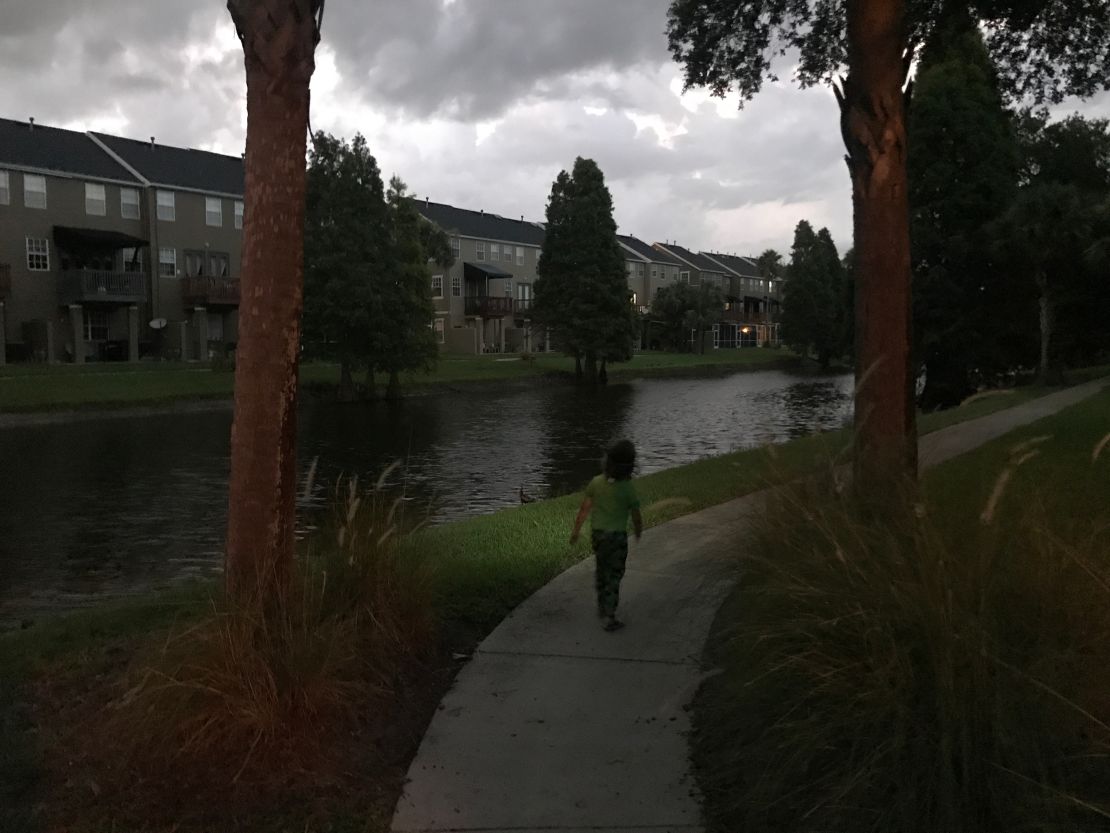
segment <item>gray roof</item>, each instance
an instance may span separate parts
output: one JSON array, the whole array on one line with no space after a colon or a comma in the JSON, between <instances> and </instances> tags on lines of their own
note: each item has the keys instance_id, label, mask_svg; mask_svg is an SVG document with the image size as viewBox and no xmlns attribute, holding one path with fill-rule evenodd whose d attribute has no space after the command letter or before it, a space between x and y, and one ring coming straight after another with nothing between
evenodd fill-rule
<instances>
[{"instance_id":1,"label":"gray roof","mask_svg":"<svg viewBox=\"0 0 1110 833\"><path fill-rule=\"evenodd\" d=\"M663 244L655 243L656 247L665 246L665 251L668 251L681 260L693 265L698 271L726 274L726 270L719 264L705 257L678 245L673 243Z\"/></svg>"},{"instance_id":2,"label":"gray roof","mask_svg":"<svg viewBox=\"0 0 1110 833\"><path fill-rule=\"evenodd\" d=\"M186 149L95 133L95 136L152 184L190 189L204 192L242 195L244 191L244 164L242 158L193 149Z\"/></svg>"},{"instance_id":3,"label":"gray roof","mask_svg":"<svg viewBox=\"0 0 1110 833\"><path fill-rule=\"evenodd\" d=\"M539 224L521 219L512 219L489 213L458 208L449 205L418 200L414 200L419 211L425 218L434 223L446 232L479 239L499 240L541 247L544 237L544 230Z\"/></svg>"},{"instance_id":4,"label":"gray roof","mask_svg":"<svg viewBox=\"0 0 1110 833\"><path fill-rule=\"evenodd\" d=\"M618 240L624 245L635 252L646 261L674 265L683 265L681 261L667 253L653 247L649 244L630 235L618 235Z\"/></svg>"},{"instance_id":5,"label":"gray roof","mask_svg":"<svg viewBox=\"0 0 1110 833\"><path fill-rule=\"evenodd\" d=\"M35 124L32 128L29 122L0 119L0 167L7 165L41 169L93 178L132 182L136 182L135 177L103 151L85 133Z\"/></svg>"},{"instance_id":6,"label":"gray roof","mask_svg":"<svg viewBox=\"0 0 1110 833\"><path fill-rule=\"evenodd\" d=\"M736 274L743 277L758 278L762 277L757 264L752 258L707 252L701 252L703 256L708 257L720 263Z\"/></svg>"}]
</instances>

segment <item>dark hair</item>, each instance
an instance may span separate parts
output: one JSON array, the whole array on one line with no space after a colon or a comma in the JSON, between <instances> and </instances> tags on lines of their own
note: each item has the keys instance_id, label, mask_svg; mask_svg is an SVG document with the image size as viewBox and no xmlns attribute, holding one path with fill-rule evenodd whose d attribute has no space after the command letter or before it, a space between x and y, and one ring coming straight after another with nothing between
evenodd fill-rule
<instances>
[{"instance_id":1,"label":"dark hair","mask_svg":"<svg viewBox=\"0 0 1110 833\"><path fill-rule=\"evenodd\" d=\"M607 451L604 464L604 472L606 476L615 480L627 480L631 479L635 466L636 454L635 448L632 442L628 440L619 440Z\"/></svg>"}]
</instances>

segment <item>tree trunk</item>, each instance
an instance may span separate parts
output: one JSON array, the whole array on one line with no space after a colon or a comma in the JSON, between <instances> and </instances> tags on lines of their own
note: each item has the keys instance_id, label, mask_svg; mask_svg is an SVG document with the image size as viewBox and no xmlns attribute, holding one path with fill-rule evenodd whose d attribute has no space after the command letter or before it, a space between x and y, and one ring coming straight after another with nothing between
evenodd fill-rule
<instances>
[{"instance_id":1,"label":"tree trunk","mask_svg":"<svg viewBox=\"0 0 1110 833\"><path fill-rule=\"evenodd\" d=\"M580 353L576 351L574 355L575 363L575 374L576 382L581 383L583 379L583 373L582 358Z\"/></svg>"},{"instance_id":2,"label":"tree trunk","mask_svg":"<svg viewBox=\"0 0 1110 833\"><path fill-rule=\"evenodd\" d=\"M856 278L856 329L855 462L857 483L877 484L903 475L916 476L917 454L911 338L911 283L904 82L908 71L903 0L847 0L849 72L837 94L853 192Z\"/></svg>"},{"instance_id":3,"label":"tree trunk","mask_svg":"<svg viewBox=\"0 0 1110 833\"><path fill-rule=\"evenodd\" d=\"M377 399L375 373L372 367L367 370L364 384L365 398L372 400Z\"/></svg>"},{"instance_id":4,"label":"tree trunk","mask_svg":"<svg viewBox=\"0 0 1110 833\"><path fill-rule=\"evenodd\" d=\"M348 357L344 356L340 358L340 378L337 396L338 400L342 402L352 402L355 398L354 385L350 363Z\"/></svg>"},{"instance_id":5,"label":"tree trunk","mask_svg":"<svg viewBox=\"0 0 1110 833\"><path fill-rule=\"evenodd\" d=\"M1054 317L1051 297L1047 279L1045 275L1037 275L1037 285L1040 291L1039 303L1040 357L1039 361L1038 382L1043 385L1059 384L1062 380L1062 374L1053 361L1051 351L1051 343L1054 327Z\"/></svg>"},{"instance_id":6,"label":"tree trunk","mask_svg":"<svg viewBox=\"0 0 1110 833\"><path fill-rule=\"evenodd\" d=\"M600 384L607 385L608 380L607 363L605 359L602 359L598 373L598 380Z\"/></svg>"},{"instance_id":7,"label":"tree trunk","mask_svg":"<svg viewBox=\"0 0 1110 833\"><path fill-rule=\"evenodd\" d=\"M247 137L245 161L245 209L241 269L242 286L231 442L231 467L225 581L230 595L241 600L270 600L280 591L291 570L294 552L296 398L303 286L303 244L309 83L314 67L314 49L319 37L315 15L321 0L229 0L228 7L244 47L247 90Z\"/></svg>"},{"instance_id":8,"label":"tree trunk","mask_svg":"<svg viewBox=\"0 0 1110 833\"><path fill-rule=\"evenodd\" d=\"M385 399L392 401L400 400L400 392L399 373L396 371L390 371L386 388Z\"/></svg>"},{"instance_id":9,"label":"tree trunk","mask_svg":"<svg viewBox=\"0 0 1110 833\"><path fill-rule=\"evenodd\" d=\"M583 367L585 381L591 385L596 385L598 378L597 357L595 353L587 351L584 358Z\"/></svg>"}]
</instances>

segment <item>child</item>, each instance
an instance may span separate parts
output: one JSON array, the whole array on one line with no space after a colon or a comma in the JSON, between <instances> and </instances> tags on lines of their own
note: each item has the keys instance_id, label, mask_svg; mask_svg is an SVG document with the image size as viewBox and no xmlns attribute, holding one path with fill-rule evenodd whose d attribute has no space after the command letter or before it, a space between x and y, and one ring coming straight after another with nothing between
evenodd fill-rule
<instances>
[{"instance_id":1,"label":"child","mask_svg":"<svg viewBox=\"0 0 1110 833\"><path fill-rule=\"evenodd\" d=\"M630 515L637 542L642 535L642 519L637 495L631 481L635 460L635 448L629 440L621 440L611 447L605 457L604 472L590 481L575 521L570 543L576 543L586 516L590 515L592 548L595 554L595 579L599 617L603 618L605 631L615 631L624 626L616 617L620 583L624 575L628 549L627 524Z\"/></svg>"}]
</instances>

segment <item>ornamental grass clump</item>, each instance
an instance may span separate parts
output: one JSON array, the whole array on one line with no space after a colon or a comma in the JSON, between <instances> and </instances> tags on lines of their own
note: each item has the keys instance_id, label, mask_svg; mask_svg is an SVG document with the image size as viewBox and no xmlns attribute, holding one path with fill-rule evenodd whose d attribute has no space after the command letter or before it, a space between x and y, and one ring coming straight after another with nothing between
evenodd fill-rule
<instances>
[{"instance_id":1,"label":"ornamental grass clump","mask_svg":"<svg viewBox=\"0 0 1110 833\"><path fill-rule=\"evenodd\" d=\"M1013 472L1035 456L1043 437L1016 446L985 507L958 523L939 516L914 485L881 497L862 497L852 489L811 482L784 488L773 496L744 548L740 586L722 614L712 657L719 670L702 688L697 703L695 758L710 810L711 829L734 831L981 833L985 831L1086 831L1110 828L1110 513L1063 525L1049 510L1026 504L1020 512L1000 513Z\"/></svg>"}]
</instances>

